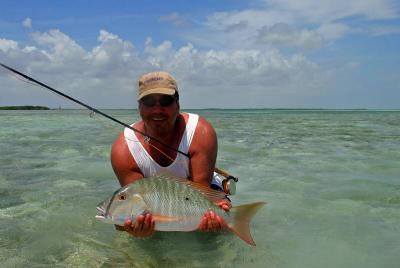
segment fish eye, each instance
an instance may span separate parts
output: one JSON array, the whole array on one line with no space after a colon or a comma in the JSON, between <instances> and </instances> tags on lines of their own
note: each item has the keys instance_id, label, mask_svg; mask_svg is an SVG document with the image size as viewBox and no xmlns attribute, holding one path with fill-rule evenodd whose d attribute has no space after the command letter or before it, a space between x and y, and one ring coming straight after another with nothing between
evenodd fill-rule
<instances>
[{"instance_id":1,"label":"fish eye","mask_svg":"<svg viewBox=\"0 0 400 268\"><path fill-rule=\"evenodd\" d=\"M118 197L118 199L122 201L126 200L126 194L125 193L121 193Z\"/></svg>"}]
</instances>

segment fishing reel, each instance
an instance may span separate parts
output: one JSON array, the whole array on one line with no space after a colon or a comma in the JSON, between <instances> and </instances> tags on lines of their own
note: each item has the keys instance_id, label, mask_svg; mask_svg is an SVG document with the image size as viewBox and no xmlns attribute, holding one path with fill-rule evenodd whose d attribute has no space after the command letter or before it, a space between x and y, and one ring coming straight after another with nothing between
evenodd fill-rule
<instances>
[{"instance_id":1,"label":"fishing reel","mask_svg":"<svg viewBox=\"0 0 400 268\"><path fill-rule=\"evenodd\" d=\"M232 176L228 176L227 178L222 181L223 189L224 192L228 195L234 195L236 192L236 182L238 182L238 178Z\"/></svg>"},{"instance_id":2,"label":"fishing reel","mask_svg":"<svg viewBox=\"0 0 400 268\"><path fill-rule=\"evenodd\" d=\"M220 175L224 177L224 178L221 183L222 189L227 195L234 195L236 192L236 182L238 182L238 178L231 175L224 171L217 168L215 168L215 172L216 172L218 177L220 178L219 174Z\"/></svg>"}]
</instances>

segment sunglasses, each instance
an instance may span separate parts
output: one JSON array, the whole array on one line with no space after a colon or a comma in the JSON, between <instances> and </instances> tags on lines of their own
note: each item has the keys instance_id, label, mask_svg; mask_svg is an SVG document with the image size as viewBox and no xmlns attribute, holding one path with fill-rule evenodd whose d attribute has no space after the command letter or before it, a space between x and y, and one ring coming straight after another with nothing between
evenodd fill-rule
<instances>
[{"instance_id":1,"label":"sunglasses","mask_svg":"<svg viewBox=\"0 0 400 268\"><path fill-rule=\"evenodd\" d=\"M140 100L142 104L143 104L147 107L154 107L158 102L161 107L167 107L171 105L177 99L173 96L167 95L163 95L158 99L153 96L146 96L144 97Z\"/></svg>"}]
</instances>

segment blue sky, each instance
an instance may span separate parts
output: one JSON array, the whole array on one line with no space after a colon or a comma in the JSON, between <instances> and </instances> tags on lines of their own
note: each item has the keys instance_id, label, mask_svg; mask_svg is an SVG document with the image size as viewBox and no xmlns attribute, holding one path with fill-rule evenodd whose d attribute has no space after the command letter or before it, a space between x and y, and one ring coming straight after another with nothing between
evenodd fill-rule
<instances>
[{"instance_id":1,"label":"blue sky","mask_svg":"<svg viewBox=\"0 0 400 268\"><path fill-rule=\"evenodd\" d=\"M181 108L347 108L400 109L400 2L389 0L328 0L322 1L302 0L266 0L244 1L234 0L208 1L92 1L88 0L54 1L21 1L1 0L0 19L0 61L13 67L99 108L135 108L136 81L138 76L151 70L167 70L177 78L181 94ZM0 69L0 105L20 105L29 104L70 107L76 107L61 99L20 81Z\"/></svg>"}]
</instances>

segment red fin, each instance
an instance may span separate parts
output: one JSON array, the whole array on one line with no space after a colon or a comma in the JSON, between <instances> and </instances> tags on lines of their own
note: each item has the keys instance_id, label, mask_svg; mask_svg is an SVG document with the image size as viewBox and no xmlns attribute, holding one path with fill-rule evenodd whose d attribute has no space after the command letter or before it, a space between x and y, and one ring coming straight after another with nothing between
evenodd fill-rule
<instances>
[{"instance_id":1,"label":"red fin","mask_svg":"<svg viewBox=\"0 0 400 268\"><path fill-rule=\"evenodd\" d=\"M164 222L172 222L177 221L180 219L177 217L165 215L153 214L152 215L152 216L155 221Z\"/></svg>"},{"instance_id":2,"label":"red fin","mask_svg":"<svg viewBox=\"0 0 400 268\"><path fill-rule=\"evenodd\" d=\"M265 202L255 202L257 203L246 204L231 208L230 213L233 217L232 221L227 224L229 229L231 230L243 240L247 243L253 246L257 246L256 245L251 235L249 226L252 219L259 209L265 205Z\"/></svg>"}]
</instances>

